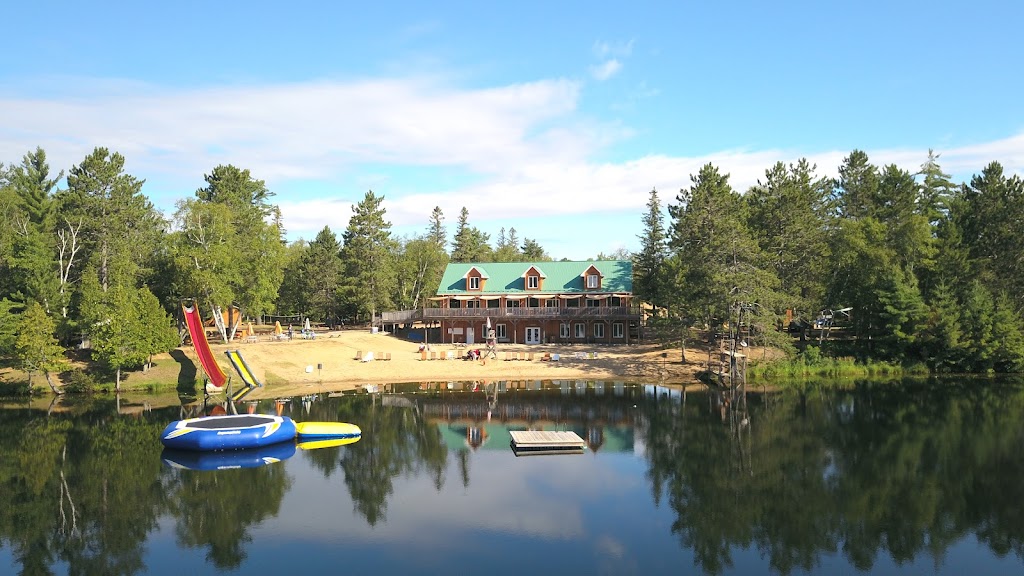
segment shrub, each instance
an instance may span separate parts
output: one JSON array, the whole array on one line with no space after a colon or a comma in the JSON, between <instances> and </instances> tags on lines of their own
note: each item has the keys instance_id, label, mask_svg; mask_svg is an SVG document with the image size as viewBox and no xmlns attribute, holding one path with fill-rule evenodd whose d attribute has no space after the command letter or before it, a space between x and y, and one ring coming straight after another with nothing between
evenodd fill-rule
<instances>
[{"instance_id":1,"label":"shrub","mask_svg":"<svg viewBox=\"0 0 1024 576\"><path fill-rule=\"evenodd\" d=\"M75 369L66 374L63 379L65 383L63 388L66 393L75 394L91 394L96 391L97 383L93 376L80 369Z\"/></svg>"}]
</instances>

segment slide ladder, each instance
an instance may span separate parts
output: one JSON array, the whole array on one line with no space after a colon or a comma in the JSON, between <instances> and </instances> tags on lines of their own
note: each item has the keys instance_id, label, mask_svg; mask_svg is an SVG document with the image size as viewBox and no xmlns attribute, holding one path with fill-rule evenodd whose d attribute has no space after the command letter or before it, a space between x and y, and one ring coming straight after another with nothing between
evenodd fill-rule
<instances>
[{"instance_id":1,"label":"slide ladder","mask_svg":"<svg viewBox=\"0 0 1024 576\"><path fill-rule=\"evenodd\" d=\"M218 388L223 387L227 381L227 376L217 363L209 344L199 313L198 307L194 305L190 307L183 304L182 308L187 327L202 368L211 384Z\"/></svg>"}]
</instances>

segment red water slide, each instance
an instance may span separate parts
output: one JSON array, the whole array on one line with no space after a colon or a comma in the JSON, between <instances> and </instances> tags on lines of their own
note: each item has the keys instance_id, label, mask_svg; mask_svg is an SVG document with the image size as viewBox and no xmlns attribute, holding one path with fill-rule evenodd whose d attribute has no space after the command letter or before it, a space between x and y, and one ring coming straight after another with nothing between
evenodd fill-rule
<instances>
[{"instance_id":1,"label":"red water slide","mask_svg":"<svg viewBox=\"0 0 1024 576\"><path fill-rule=\"evenodd\" d=\"M207 339L205 330L202 323L197 306L190 307L182 305L185 319L193 344L199 358L202 367L210 383L219 388L226 383L227 377L216 361Z\"/></svg>"}]
</instances>

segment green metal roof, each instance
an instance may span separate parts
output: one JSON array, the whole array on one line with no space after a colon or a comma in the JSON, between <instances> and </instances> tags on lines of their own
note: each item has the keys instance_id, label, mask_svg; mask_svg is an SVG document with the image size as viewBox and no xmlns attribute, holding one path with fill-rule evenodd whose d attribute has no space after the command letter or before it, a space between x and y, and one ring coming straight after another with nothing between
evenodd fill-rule
<instances>
[{"instance_id":1,"label":"green metal roof","mask_svg":"<svg viewBox=\"0 0 1024 576\"><path fill-rule=\"evenodd\" d=\"M604 260L596 261L500 262L448 263L436 294L441 295L468 294L465 276L474 266L486 279L483 290L470 292L474 294L536 293L546 294L551 293L619 292L632 293L632 262L627 260ZM541 290L525 290L524 273L534 266L544 277ZM602 288L598 290L586 290L583 274L592 265L602 274Z\"/></svg>"}]
</instances>

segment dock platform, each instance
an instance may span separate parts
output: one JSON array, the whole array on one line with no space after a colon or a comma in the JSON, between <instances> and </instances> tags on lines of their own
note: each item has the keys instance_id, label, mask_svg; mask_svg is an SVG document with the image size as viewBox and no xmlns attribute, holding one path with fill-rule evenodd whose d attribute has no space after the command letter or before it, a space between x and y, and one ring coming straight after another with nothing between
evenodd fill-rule
<instances>
[{"instance_id":1,"label":"dock platform","mask_svg":"<svg viewBox=\"0 0 1024 576\"><path fill-rule=\"evenodd\" d=\"M510 445L513 451L517 455L570 454L580 454L584 452L585 442L579 435L571 431L510 431L511 439Z\"/></svg>"}]
</instances>

